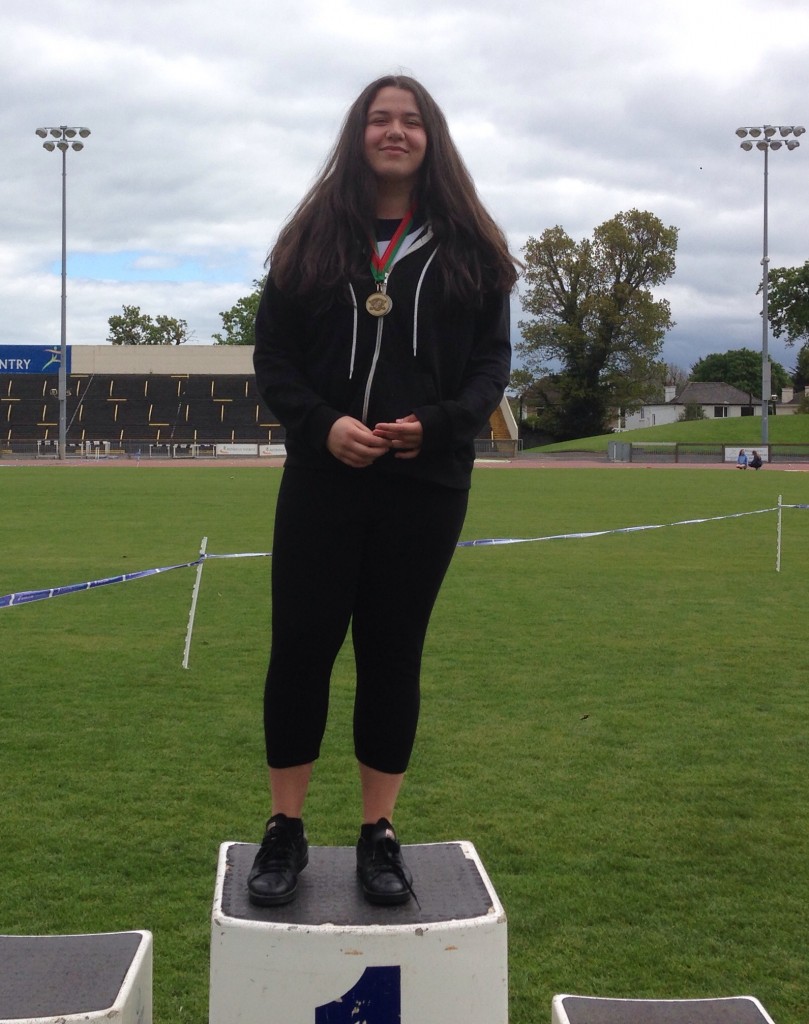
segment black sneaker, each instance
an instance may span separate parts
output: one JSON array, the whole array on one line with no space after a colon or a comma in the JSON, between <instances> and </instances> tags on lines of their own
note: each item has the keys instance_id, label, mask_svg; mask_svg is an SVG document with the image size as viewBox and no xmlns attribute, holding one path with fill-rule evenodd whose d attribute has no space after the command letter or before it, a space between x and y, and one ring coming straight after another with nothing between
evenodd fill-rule
<instances>
[{"instance_id":1,"label":"black sneaker","mask_svg":"<svg viewBox=\"0 0 809 1024\"><path fill-rule=\"evenodd\" d=\"M412 877L401 856L401 848L392 825L383 817L374 825L363 825L357 847L357 871L365 897L371 903L387 905L405 903L413 894Z\"/></svg>"},{"instance_id":2,"label":"black sneaker","mask_svg":"<svg viewBox=\"0 0 809 1024\"><path fill-rule=\"evenodd\" d=\"M284 904L293 900L297 887L297 876L308 864L308 843L301 819L293 819L281 814L276 814L268 820L264 837L248 878L247 886L250 903L260 906L271 906Z\"/></svg>"}]
</instances>

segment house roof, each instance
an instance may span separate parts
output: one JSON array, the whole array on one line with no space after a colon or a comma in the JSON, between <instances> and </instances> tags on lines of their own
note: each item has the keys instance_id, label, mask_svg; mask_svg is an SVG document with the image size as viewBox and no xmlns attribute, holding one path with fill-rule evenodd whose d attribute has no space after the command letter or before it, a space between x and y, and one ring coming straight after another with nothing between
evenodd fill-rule
<instances>
[{"instance_id":1,"label":"house roof","mask_svg":"<svg viewBox=\"0 0 809 1024\"><path fill-rule=\"evenodd\" d=\"M702 405L721 405L725 404L737 406L761 405L761 399L755 397L744 391L723 382L688 382L682 389L668 404L675 405L695 404Z\"/></svg>"}]
</instances>

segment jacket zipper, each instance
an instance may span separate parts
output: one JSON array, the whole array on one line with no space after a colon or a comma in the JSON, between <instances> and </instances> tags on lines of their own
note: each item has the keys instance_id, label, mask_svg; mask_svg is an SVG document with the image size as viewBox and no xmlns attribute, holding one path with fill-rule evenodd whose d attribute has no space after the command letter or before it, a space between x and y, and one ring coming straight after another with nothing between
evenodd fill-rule
<instances>
[{"instance_id":1,"label":"jacket zipper","mask_svg":"<svg viewBox=\"0 0 809 1024\"><path fill-rule=\"evenodd\" d=\"M381 346L384 317L380 317L377 324L377 330L376 343L371 365L368 376L365 389L362 412L362 422L367 425L367 419L370 400L370 395Z\"/></svg>"},{"instance_id":2,"label":"jacket zipper","mask_svg":"<svg viewBox=\"0 0 809 1024\"><path fill-rule=\"evenodd\" d=\"M365 388L362 411L362 422L368 425L367 420L370 401L370 397L381 347L383 331L384 317L380 317L377 324L377 333L374 353ZM436 248L427 260L419 276L414 299L413 326L413 356L417 355L417 333L418 313L421 289L428 269L437 252ZM355 318L354 331L354 342L352 346L351 373L353 375L354 349L356 343L357 323L356 325L357 311L356 298L352 289L352 296L354 303L354 314Z\"/></svg>"}]
</instances>

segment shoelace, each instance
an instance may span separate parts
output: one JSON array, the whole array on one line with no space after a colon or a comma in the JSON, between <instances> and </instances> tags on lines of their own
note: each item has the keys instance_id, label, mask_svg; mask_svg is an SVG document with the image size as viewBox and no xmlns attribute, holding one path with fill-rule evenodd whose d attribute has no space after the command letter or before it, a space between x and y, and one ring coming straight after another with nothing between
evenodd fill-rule
<instances>
[{"instance_id":1,"label":"shoelace","mask_svg":"<svg viewBox=\"0 0 809 1024\"><path fill-rule=\"evenodd\" d=\"M382 840L375 844L372 859L373 863L377 863L377 851L381 849L383 855L381 859L384 865L392 870L397 877L405 886L421 911L421 905L411 883L408 879L400 860L400 844L395 840L385 836Z\"/></svg>"},{"instance_id":2,"label":"shoelace","mask_svg":"<svg viewBox=\"0 0 809 1024\"><path fill-rule=\"evenodd\" d=\"M285 868L289 862L295 859L294 842L290 835L284 835L284 830L274 827L266 832L260 846L259 855L264 866L278 865Z\"/></svg>"}]
</instances>

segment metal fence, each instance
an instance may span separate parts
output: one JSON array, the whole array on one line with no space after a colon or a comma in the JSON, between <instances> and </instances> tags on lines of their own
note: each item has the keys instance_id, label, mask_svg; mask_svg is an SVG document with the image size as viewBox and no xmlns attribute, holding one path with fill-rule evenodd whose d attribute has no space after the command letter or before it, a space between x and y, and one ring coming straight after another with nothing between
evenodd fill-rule
<instances>
[{"instance_id":1,"label":"metal fence","mask_svg":"<svg viewBox=\"0 0 809 1024\"><path fill-rule=\"evenodd\" d=\"M664 443L609 441L607 459L614 462L675 463L708 464L734 462L736 453L743 448L749 453L754 449L748 445L731 445L724 443L713 443L707 444L670 442ZM755 447L765 463L777 464L809 462L809 443L759 445Z\"/></svg>"},{"instance_id":2,"label":"metal fence","mask_svg":"<svg viewBox=\"0 0 809 1024\"><path fill-rule=\"evenodd\" d=\"M476 457L489 458L514 458L523 448L522 439L478 439L474 441Z\"/></svg>"},{"instance_id":3,"label":"metal fence","mask_svg":"<svg viewBox=\"0 0 809 1024\"><path fill-rule=\"evenodd\" d=\"M104 441L87 441L66 444L66 458L75 461L95 461L125 459L203 459L269 456L284 456L284 445L261 442L217 443L159 443L131 440L118 442ZM0 459L58 460L58 443L54 441L6 442L0 445ZM475 455L479 458L506 459L515 457L522 449L522 440L476 439L475 444Z\"/></svg>"},{"instance_id":4,"label":"metal fence","mask_svg":"<svg viewBox=\"0 0 809 1024\"><path fill-rule=\"evenodd\" d=\"M89 441L66 444L66 459L73 461L95 461L125 459L139 460L160 459L211 459L221 456L233 457L237 456L252 457L284 454L284 445L269 445L265 443L229 444L212 442L206 443L159 443L132 440L119 442L101 441ZM46 460L58 460L58 446L56 441L40 441L36 442L11 442L0 445L0 459Z\"/></svg>"}]
</instances>

